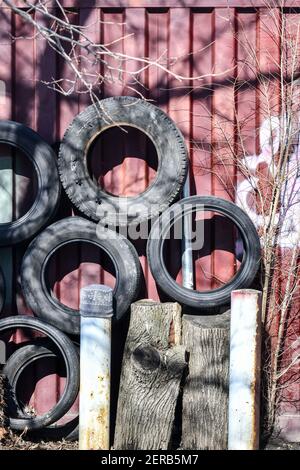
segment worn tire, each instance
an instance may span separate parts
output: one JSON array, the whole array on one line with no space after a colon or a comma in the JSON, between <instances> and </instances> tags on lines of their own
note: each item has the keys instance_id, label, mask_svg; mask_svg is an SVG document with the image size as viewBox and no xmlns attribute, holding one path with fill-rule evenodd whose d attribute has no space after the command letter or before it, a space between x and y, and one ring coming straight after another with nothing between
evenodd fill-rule
<instances>
[{"instance_id":1,"label":"worn tire","mask_svg":"<svg viewBox=\"0 0 300 470\"><path fill-rule=\"evenodd\" d=\"M233 203L213 196L209 197L192 196L184 199L174 205L161 216L155 223L152 228L147 245L147 255L151 271L157 283L164 292L171 298L184 305L199 309L206 309L218 307L229 304L232 290L250 287L257 273L260 263L261 256L260 241L255 227L251 220L243 210ZM244 254L240 268L237 273L228 283L221 287L213 290L200 292L186 288L177 284L175 280L169 274L164 263L163 252L164 240L174 219L173 212L180 211L184 204L189 205L191 212L198 206L199 211L203 205L206 211L215 211L229 218L239 230L244 244Z\"/></svg>"},{"instance_id":2,"label":"worn tire","mask_svg":"<svg viewBox=\"0 0 300 470\"><path fill-rule=\"evenodd\" d=\"M0 245L9 245L21 242L34 236L40 229L44 227L53 215L58 205L60 193L60 184L56 161L56 157L50 146L35 132L31 129L21 124L10 121L0 121L0 143L8 144L22 151L32 161L37 177L37 196L31 208L21 217L17 220L7 223L0 223Z\"/></svg>"},{"instance_id":3,"label":"worn tire","mask_svg":"<svg viewBox=\"0 0 300 470\"><path fill-rule=\"evenodd\" d=\"M31 243L24 256L21 268L21 281L23 293L27 304L36 315L65 332L78 335L80 331L80 317L79 312L62 304L51 295L45 281L45 269L52 254L59 248L71 242L89 242L101 248L106 252L113 262L116 274L116 283L114 291L115 311L115 316L118 320L125 314L139 292L141 279L141 269L138 256L134 247L125 237L100 225L79 217L68 217L53 224L46 229Z\"/></svg>"},{"instance_id":4,"label":"worn tire","mask_svg":"<svg viewBox=\"0 0 300 470\"><path fill-rule=\"evenodd\" d=\"M81 113L75 117L65 134L60 147L58 165L62 183L69 198L80 211L93 220L112 226L123 226L131 224L138 224L157 215L168 207L178 195L184 183L187 172L188 156L183 136L172 120L159 108L143 100L125 96L103 99L100 106L91 105ZM87 165L87 154L92 142L98 135L114 125L121 125L132 126L144 132L152 141L157 151L159 164L156 178L153 183L146 191L135 197L121 198L110 194L103 190L93 181L88 172Z\"/></svg>"},{"instance_id":5,"label":"worn tire","mask_svg":"<svg viewBox=\"0 0 300 470\"><path fill-rule=\"evenodd\" d=\"M23 411L17 396L17 385L20 377L25 368L42 358L53 358L57 357L56 351L53 350L53 346L48 340L44 341L44 338L40 338L33 342L25 345L18 349L10 356L5 365L2 374L6 377L9 390L9 394L10 398L7 403L7 415L12 417L15 412L16 414L22 418L26 418L26 413ZM69 440L78 440L78 424L79 418L77 417L65 424L61 425L54 424L38 430L38 437L41 439L61 440L63 438ZM73 394L73 389L68 392ZM30 435L34 435L34 431L32 431Z\"/></svg>"},{"instance_id":6,"label":"worn tire","mask_svg":"<svg viewBox=\"0 0 300 470\"><path fill-rule=\"evenodd\" d=\"M63 357L66 367L66 383L64 391L59 401L53 408L43 415L32 418L26 418L22 417L14 418L9 418L9 425L12 429L21 430L27 429L32 430L40 429L49 425L57 421L66 414L74 402L79 392L79 364L77 351L69 338L54 327L38 319L26 316L15 316L5 318L0 320L0 333L17 328L24 328L36 330L45 334L52 340ZM24 354L20 352L20 355Z\"/></svg>"},{"instance_id":7,"label":"worn tire","mask_svg":"<svg viewBox=\"0 0 300 470\"><path fill-rule=\"evenodd\" d=\"M0 314L4 306L5 300L5 281L3 273L1 267L0 268Z\"/></svg>"}]
</instances>

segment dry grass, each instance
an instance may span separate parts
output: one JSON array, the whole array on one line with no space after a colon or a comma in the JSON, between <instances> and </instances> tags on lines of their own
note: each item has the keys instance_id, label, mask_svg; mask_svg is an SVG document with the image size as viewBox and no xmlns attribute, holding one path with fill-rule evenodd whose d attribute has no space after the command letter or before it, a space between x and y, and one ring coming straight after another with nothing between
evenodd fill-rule
<instances>
[{"instance_id":1,"label":"dry grass","mask_svg":"<svg viewBox=\"0 0 300 470\"><path fill-rule=\"evenodd\" d=\"M75 450L79 447L77 442L70 442L63 440L55 442L49 441L46 442L42 441L31 441L24 432L20 434L15 433L7 426L7 422L5 408L6 410L5 393L5 380L4 376L0 374L0 450Z\"/></svg>"}]
</instances>

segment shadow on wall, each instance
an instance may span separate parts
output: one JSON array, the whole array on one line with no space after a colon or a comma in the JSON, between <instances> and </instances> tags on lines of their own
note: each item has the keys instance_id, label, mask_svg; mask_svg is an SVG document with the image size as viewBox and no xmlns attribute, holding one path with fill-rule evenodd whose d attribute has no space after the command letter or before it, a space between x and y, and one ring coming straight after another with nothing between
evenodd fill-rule
<instances>
[{"instance_id":1,"label":"shadow on wall","mask_svg":"<svg viewBox=\"0 0 300 470\"><path fill-rule=\"evenodd\" d=\"M216 153L222 153L226 144L225 138L213 129L217 120L229 128L230 142L237 144L233 135L236 124L231 108L235 99L241 102L248 92L255 93L259 77L274 82L279 78L276 71L264 72L258 77L247 69L237 76L235 66L240 63L239 51L233 48L229 56L228 38L229 24L226 18L222 23L213 9L194 9L183 17L167 9L146 9L138 19L130 12L113 8L115 2L111 1L111 8L101 10L101 19L122 24L123 34L134 33L134 41L124 40L112 47L128 47L131 53L139 52L143 56L157 57L166 52L171 57L182 54L181 60L171 67L183 75L201 75L213 69L212 61L216 57L221 69L233 69L226 74L198 81L180 83L160 71L151 68L139 77L142 83L131 83L131 77L110 76L97 92L101 98L118 94L135 94L136 90L168 112L180 127L189 145L192 164L191 183L192 193L218 193L234 198L236 175L234 168L229 178L215 162ZM20 39L6 47L6 54L1 54L0 79L5 81L7 92L6 117L23 123L33 128L51 144L61 141L64 132L74 116L89 104L89 97L78 93L65 97L50 90L40 82L69 76L68 66L42 41ZM105 140L100 138L91 150L90 173L94 179L114 194L131 194L150 185L157 168L157 161L152 146L135 131L121 137L119 129L110 130ZM68 262L53 261L49 281L59 299L64 288L62 280L72 271L72 289L63 293L64 298L73 302L78 300L80 286L78 268L81 263L90 263L99 256L78 247L74 252L68 254ZM14 214L16 218L32 204L35 188L33 168L20 157L20 162L15 164ZM213 229L219 233L222 225L223 237L219 237L194 255L195 263L211 254L213 248L236 254L235 250L226 235L232 230L220 220L205 221L205 238L211 240ZM11 261L13 268L12 293L10 314L28 312L23 300L18 277L20 263L28 243L13 249ZM9 32L16 36L33 37L30 25L24 26L19 18L11 17L8 11L0 8L0 46L10 41ZM113 368L113 384L118 384L123 345L127 329L126 320L122 325L114 327ZM167 263L172 276L177 278L180 273L180 259L171 255L180 248L167 247ZM78 212L63 193L55 221ZM295 368L284 380L286 400L299 411L299 404L294 403L294 392L288 393L286 383L298 384L299 374ZM74 20L82 24L90 24L93 8L86 8L81 11L75 8L71 10ZM259 18L255 10L247 9L242 14L250 18L243 31L250 37ZM289 326L291 330L286 330L286 344L294 340L292 330L298 328L299 308L295 307L290 317ZM121 25L103 25L99 29L99 37L106 39L116 37ZM145 261L145 283L143 297L156 290ZM146 258L146 241L139 241L134 243L142 260ZM255 115L249 107L249 120L255 121ZM113 274L108 262L104 262L104 269ZM211 278L215 273L208 273L207 285L212 283ZM59 387L59 379L53 379L53 388ZM234 33L240 33L239 26L234 22ZM27 400L34 389L28 385ZM186 30L189 44L185 54ZM251 140L255 146L255 137L251 129ZM38 371L34 370L34 380L38 381ZM178 48L174 49L175 41L169 38L177 38ZM182 42L178 40L178 31L182 32ZM34 63L34 47L38 52ZM116 389L113 400L118 399ZM229 165L235 167L231 159ZM49 375L54 370L50 366ZM131 60L129 66L135 66Z\"/></svg>"}]
</instances>

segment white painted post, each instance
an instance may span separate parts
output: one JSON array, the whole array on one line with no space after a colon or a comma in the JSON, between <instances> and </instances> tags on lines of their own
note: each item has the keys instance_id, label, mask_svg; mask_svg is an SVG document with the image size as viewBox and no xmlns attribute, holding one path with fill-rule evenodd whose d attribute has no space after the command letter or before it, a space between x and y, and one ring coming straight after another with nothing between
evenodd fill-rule
<instances>
[{"instance_id":1,"label":"white painted post","mask_svg":"<svg viewBox=\"0 0 300 470\"><path fill-rule=\"evenodd\" d=\"M228 450L257 450L259 447L259 426L260 404L260 375L261 353L261 292L249 289L237 290L231 293L231 320L230 343L229 411L228 436Z\"/></svg>"},{"instance_id":2,"label":"white painted post","mask_svg":"<svg viewBox=\"0 0 300 470\"><path fill-rule=\"evenodd\" d=\"M111 361L111 324L113 312L113 292L110 287L103 285L91 285L81 289L80 302L81 325L80 340L80 395L79 418L79 450L109 450L110 446L109 438L110 432L110 383Z\"/></svg>"}]
</instances>

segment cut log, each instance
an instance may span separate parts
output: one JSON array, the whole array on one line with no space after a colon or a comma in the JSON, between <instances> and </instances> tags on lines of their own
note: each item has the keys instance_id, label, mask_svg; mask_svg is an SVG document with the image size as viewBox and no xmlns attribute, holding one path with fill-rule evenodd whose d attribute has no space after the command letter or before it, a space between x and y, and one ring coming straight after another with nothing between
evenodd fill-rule
<instances>
[{"instance_id":1,"label":"cut log","mask_svg":"<svg viewBox=\"0 0 300 470\"><path fill-rule=\"evenodd\" d=\"M227 422L228 412L229 368L230 324L230 311L219 315L197 316L183 315L183 335L182 342L189 355L189 371L183 394L182 437L182 449L219 450L227 449L228 426Z\"/></svg>"},{"instance_id":2,"label":"cut log","mask_svg":"<svg viewBox=\"0 0 300 470\"><path fill-rule=\"evenodd\" d=\"M132 304L130 324L124 352L120 384L114 444L114 449L138 449L149 450L168 449L170 445L176 406L179 393L182 374L186 367L185 349L181 344L181 307L176 303L159 303L152 301L140 301Z\"/></svg>"}]
</instances>

